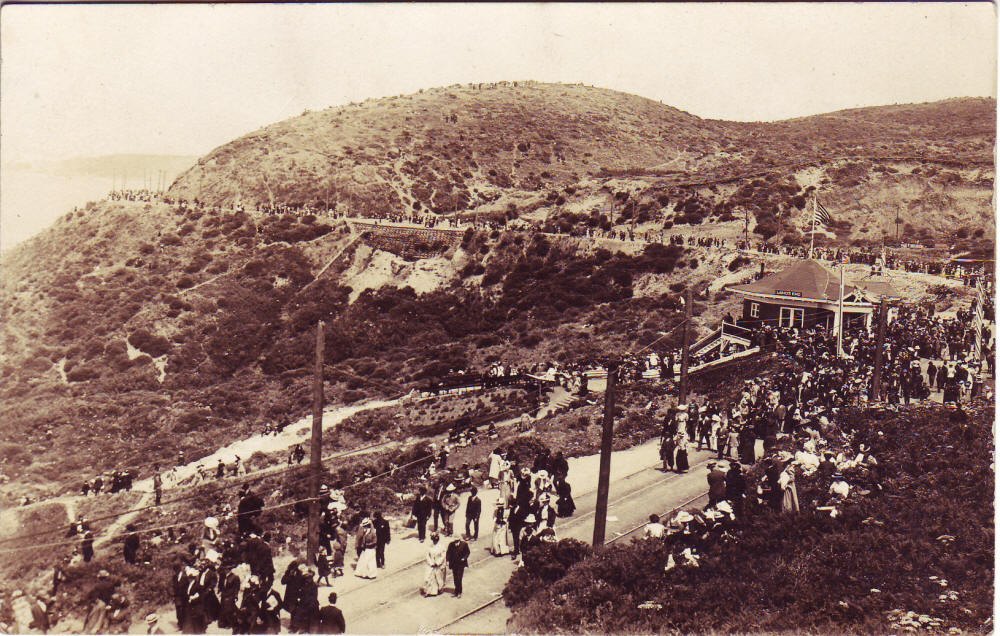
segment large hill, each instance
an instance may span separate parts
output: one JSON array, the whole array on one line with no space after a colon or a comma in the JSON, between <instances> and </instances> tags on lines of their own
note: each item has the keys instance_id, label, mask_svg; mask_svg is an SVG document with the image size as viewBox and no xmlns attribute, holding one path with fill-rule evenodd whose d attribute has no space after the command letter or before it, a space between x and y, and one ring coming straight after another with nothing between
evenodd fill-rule
<instances>
[{"instance_id":1,"label":"large hill","mask_svg":"<svg viewBox=\"0 0 1000 636\"><path fill-rule=\"evenodd\" d=\"M585 224L609 225L606 209L615 208L615 222L732 235L743 230L742 209L754 213L754 231L774 241L801 241L805 200L815 190L837 218L837 241L878 240L902 205L907 235L942 240L991 231L995 101L967 98L931 104L862 109L769 124L708 121L646 99L591 87L520 83L446 88L312 113L262 129L215 150L176 180L168 194L175 203L99 201L62 217L53 227L4 254L0 276L0 406L5 436L0 442L1 495L58 493L97 471L172 459L179 449L194 459L284 416L298 417L308 412L311 339L316 320L327 321L328 400L344 402L403 391L449 370L501 360L517 364L628 351L678 323L679 291L690 282L704 283L728 273L734 256L665 247L478 231L427 247L419 258L356 232L345 221L309 214L255 214L254 204L335 207L355 215L391 215L409 209L460 215L473 212L535 220L546 228L575 231ZM195 198L206 204L246 203L247 212L216 211L190 204ZM715 302L696 305L696 311L719 312Z\"/></svg>"},{"instance_id":2,"label":"large hill","mask_svg":"<svg viewBox=\"0 0 1000 636\"><path fill-rule=\"evenodd\" d=\"M899 210L915 232L941 235L965 226L991 225L996 100L979 98L953 99L935 103L862 108L772 123L747 123L706 120L649 99L581 85L511 82L498 84L454 86L307 113L256 131L214 150L174 182L170 195L217 204L282 204L294 206L335 207L361 216L378 216L414 210L507 214L588 215L612 205L607 186L630 194L626 220L682 222L725 221L747 209L755 215L765 237L805 230L804 195L815 189L840 223L838 239L880 241L884 232L895 235L894 218Z\"/></svg>"}]
</instances>

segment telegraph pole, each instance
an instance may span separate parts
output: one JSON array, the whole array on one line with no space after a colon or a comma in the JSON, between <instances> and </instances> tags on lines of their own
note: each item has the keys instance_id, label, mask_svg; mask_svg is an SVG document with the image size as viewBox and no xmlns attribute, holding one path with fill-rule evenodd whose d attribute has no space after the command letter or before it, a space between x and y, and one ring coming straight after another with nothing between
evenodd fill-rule
<instances>
[{"instance_id":1,"label":"telegraph pole","mask_svg":"<svg viewBox=\"0 0 1000 636\"><path fill-rule=\"evenodd\" d=\"M881 400L881 381L883 362L883 350L885 338L887 311L886 300L883 296L880 301L878 313L878 321L876 345L874 367L872 385L872 402L878 402Z\"/></svg>"},{"instance_id":2,"label":"telegraph pole","mask_svg":"<svg viewBox=\"0 0 1000 636\"><path fill-rule=\"evenodd\" d=\"M617 360L607 363L607 384L605 394L605 398L599 469L599 478L593 537L594 547L604 545L610 477L610 469L614 423L615 394L619 364Z\"/></svg>"},{"instance_id":3,"label":"telegraph pole","mask_svg":"<svg viewBox=\"0 0 1000 636\"><path fill-rule=\"evenodd\" d=\"M319 491L321 471L323 387L324 333L324 322L319 320L316 330L316 355L314 373L313 410L310 468L310 497L307 545L307 561L310 565L314 564L318 546L319 522Z\"/></svg>"},{"instance_id":4,"label":"telegraph pole","mask_svg":"<svg viewBox=\"0 0 1000 636\"><path fill-rule=\"evenodd\" d=\"M683 346L681 364L681 375L680 379L678 400L679 404L685 404L687 399L688 387L689 346L690 338L690 322L692 314L693 296L692 289L690 286L686 289L685 296L685 317L683 327Z\"/></svg>"},{"instance_id":5,"label":"telegraph pole","mask_svg":"<svg viewBox=\"0 0 1000 636\"><path fill-rule=\"evenodd\" d=\"M745 250L749 252L749 247L748 230L749 220L748 209L744 207L744 219L745 223L744 232L744 236Z\"/></svg>"}]
</instances>

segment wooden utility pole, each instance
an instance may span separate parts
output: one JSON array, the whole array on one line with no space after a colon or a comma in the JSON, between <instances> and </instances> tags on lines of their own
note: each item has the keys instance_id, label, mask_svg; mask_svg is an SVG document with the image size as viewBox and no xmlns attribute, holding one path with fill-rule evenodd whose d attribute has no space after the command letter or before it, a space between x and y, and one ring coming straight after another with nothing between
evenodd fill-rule
<instances>
[{"instance_id":1,"label":"wooden utility pole","mask_svg":"<svg viewBox=\"0 0 1000 636\"><path fill-rule=\"evenodd\" d=\"M883 297L880 301L878 313L878 321L876 345L871 398L873 402L879 402L881 399L881 381L883 362L883 350L885 338L887 313L887 306L886 299Z\"/></svg>"},{"instance_id":2,"label":"wooden utility pole","mask_svg":"<svg viewBox=\"0 0 1000 636\"><path fill-rule=\"evenodd\" d=\"M307 544L307 560L309 565L314 565L318 547L319 533L319 492L321 471L323 387L324 333L324 322L319 320L316 330L316 355L314 373L313 412L310 467L310 497Z\"/></svg>"},{"instance_id":3,"label":"wooden utility pole","mask_svg":"<svg viewBox=\"0 0 1000 636\"><path fill-rule=\"evenodd\" d=\"M607 364L607 384L605 394L605 398L599 469L599 477L593 537L593 547L604 545L610 477L610 469L614 423L615 394L619 364L616 360Z\"/></svg>"},{"instance_id":4,"label":"wooden utility pole","mask_svg":"<svg viewBox=\"0 0 1000 636\"><path fill-rule=\"evenodd\" d=\"M691 287L688 287L685 293L685 315L683 329L683 344L681 364L681 374L679 387L678 404L686 404L688 389L688 379L690 332L690 321L692 316L693 296L693 291Z\"/></svg>"},{"instance_id":5,"label":"wooden utility pole","mask_svg":"<svg viewBox=\"0 0 1000 636\"><path fill-rule=\"evenodd\" d=\"M749 218L748 209L744 207L744 219L745 223L744 232L744 236L745 250L748 251L750 250L749 243L748 234Z\"/></svg>"}]
</instances>

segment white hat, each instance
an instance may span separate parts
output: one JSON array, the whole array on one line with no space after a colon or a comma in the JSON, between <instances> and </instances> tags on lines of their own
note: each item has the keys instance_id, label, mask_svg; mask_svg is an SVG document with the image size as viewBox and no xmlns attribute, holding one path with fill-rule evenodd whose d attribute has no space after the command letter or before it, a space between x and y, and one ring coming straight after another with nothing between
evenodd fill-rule
<instances>
[{"instance_id":1,"label":"white hat","mask_svg":"<svg viewBox=\"0 0 1000 636\"><path fill-rule=\"evenodd\" d=\"M687 404L679 404L678 406L677 404L677 409L683 411L688 409Z\"/></svg>"},{"instance_id":2,"label":"white hat","mask_svg":"<svg viewBox=\"0 0 1000 636\"><path fill-rule=\"evenodd\" d=\"M675 519L680 523L686 523L694 520L694 518L691 514L686 511L682 510L676 515Z\"/></svg>"},{"instance_id":3,"label":"white hat","mask_svg":"<svg viewBox=\"0 0 1000 636\"><path fill-rule=\"evenodd\" d=\"M217 518L211 516L204 519L204 525L209 528L213 529L217 529L219 525L219 522Z\"/></svg>"},{"instance_id":4,"label":"white hat","mask_svg":"<svg viewBox=\"0 0 1000 636\"><path fill-rule=\"evenodd\" d=\"M535 523L537 520L534 514L530 514L525 517L524 522L527 523Z\"/></svg>"},{"instance_id":5,"label":"white hat","mask_svg":"<svg viewBox=\"0 0 1000 636\"><path fill-rule=\"evenodd\" d=\"M158 620L158 615L154 613L149 613L145 618L145 622L149 625L154 625Z\"/></svg>"},{"instance_id":6,"label":"white hat","mask_svg":"<svg viewBox=\"0 0 1000 636\"><path fill-rule=\"evenodd\" d=\"M446 486L446 491L451 492L455 491L456 489L454 484L449 483L447 487Z\"/></svg>"},{"instance_id":7,"label":"white hat","mask_svg":"<svg viewBox=\"0 0 1000 636\"><path fill-rule=\"evenodd\" d=\"M723 513L732 514L733 510L730 504L726 501L721 501L716 504L716 509Z\"/></svg>"}]
</instances>

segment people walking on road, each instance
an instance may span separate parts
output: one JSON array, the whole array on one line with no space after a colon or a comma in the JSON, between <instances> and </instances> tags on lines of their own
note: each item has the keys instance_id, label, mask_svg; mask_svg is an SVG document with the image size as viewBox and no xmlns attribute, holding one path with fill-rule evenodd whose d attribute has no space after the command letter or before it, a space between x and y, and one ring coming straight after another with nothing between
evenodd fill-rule
<instances>
[{"instance_id":1,"label":"people walking on road","mask_svg":"<svg viewBox=\"0 0 1000 636\"><path fill-rule=\"evenodd\" d=\"M425 540L427 524L435 508L435 502L427 493L426 488L420 487L412 507L411 514L415 520L418 533L418 538L421 543Z\"/></svg>"},{"instance_id":2,"label":"people walking on road","mask_svg":"<svg viewBox=\"0 0 1000 636\"><path fill-rule=\"evenodd\" d=\"M498 501L494 515L494 525L490 550L493 556L503 556L511 553L512 549L508 537L509 530L506 516L509 510L502 503Z\"/></svg>"},{"instance_id":3,"label":"people walking on road","mask_svg":"<svg viewBox=\"0 0 1000 636\"><path fill-rule=\"evenodd\" d=\"M377 541L375 551L376 566L379 568L385 568L385 549L391 540L391 532L389 523L385 520L380 512L376 511L373 515L373 523Z\"/></svg>"},{"instance_id":4,"label":"people walking on road","mask_svg":"<svg viewBox=\"0 0 1000 636\"><path fill-rule=\"evenodd\" d=\"M444 535L452 536L454 530L453 526L454 522L454 516L460 505L460 500L457 494L455 484L449 483L445 488L444 494L441 500L441 515Z\"/></svg>"},{"instance_id":5,"label":"people walking on road","mask_svg":"<svg viewBox=\"0 0 1000 636\"><path fill-rule=\"evenodd\" d=\"M465 515L465 537L472 540L478 540L479 536L479 527L482 508L482 502L478 495L478 488L472 487L470 491L470 495L466 502Z\"/></svg>"},{"instance_id":6,"label":"people walking on road","mask_svg":"<svg viewBox=\"0 0 1000 636\"><path fill-rule=\"evenodd\" d=\"M440 541L440 535L433 531L430 535L430 543L428 547L425 560L427 567L423 583L420 589L422 596L435 596L441 593L446 582L446 548Z\"/></svg>"},{"instance_id":7,"label":"people walking on road","mask_svg":"<svg viewBox=\"0 0 1000 636\"><path fill-rule=\"evenodd\" d=\"M355 547L359 557L354 569L354 575L361 578L374 579L377 575L376 550L378 543L377 533L371 518L366 517L362 522L357 535Z\"/></svg>"},{"instance_id":8,"label":"people walking on road","mask_svg":"<svg viewBox=\"0 0 1000 636\"><path fill-rule=\"evenodd\" d=\"M664 472L673 471L674 467L674 459L676 448L676 440L674 435L668 434L661 438L659 453L662 464L661 471Z\"/></svg>"},{"instance_id":9,"label":"people walking on road","mask_svg":"<svg viewBox=\"0 0 1000 636\"><path fill-rule=\"evenodd\" d=\"M677 434L675 439L676 453L676 473L685 473L689 469L688 452L690 444L688 434L682 431Z\"/></svg>"},{"instance_id":10,"label":"people walking on road","mask_svg":"<svg viewBox=\"0 0 1000 636\"><path fill-rule=\"evenodd\" d=\"M466 541L461 538L455 538L449 545L446 551L446 559L449 568L452 572L454 585L454 596L458 598L462 597L464 572L468 565L468 559L470 555L470 550Z\"/></svg>"}]
</instances>

